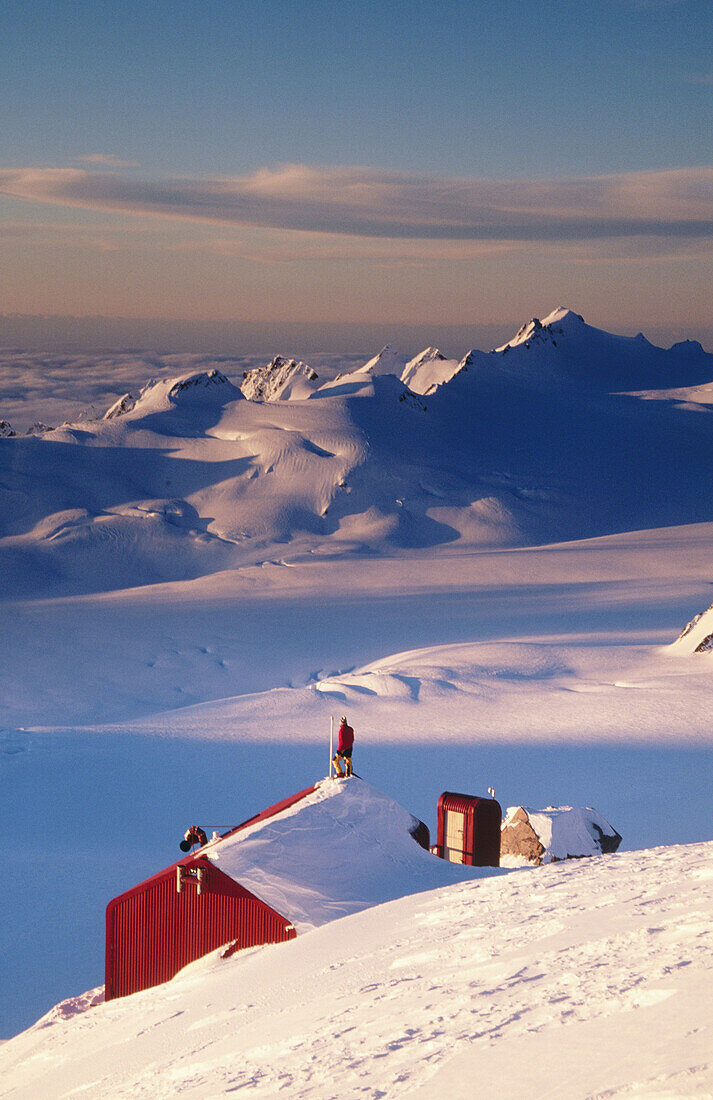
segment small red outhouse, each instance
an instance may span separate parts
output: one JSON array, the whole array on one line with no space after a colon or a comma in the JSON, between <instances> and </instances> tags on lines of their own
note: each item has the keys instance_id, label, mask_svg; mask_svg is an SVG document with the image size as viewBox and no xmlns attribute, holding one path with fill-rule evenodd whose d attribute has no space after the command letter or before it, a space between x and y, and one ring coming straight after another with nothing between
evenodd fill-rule
<instances>
[{"instance_id":1,"label":"small red outhouse","mask_svg":"<svg viewBox=\"0 0 713 1100\"><path fill-rule=\"evenodd\" d=\"M502 814L500 804L493 799L444 791L438 801L436 854L447 861L475 866L500 866L500 839Z\"/></svg>"},{"instance_id":2,"label":"small red outhouse","mask_svg":"<svg viewBox=\"0 0 713 1100\"><path fill-rule=\"evenodd\" d=\"M205 855L209 844L113 899L106 911L105 998L110 1000L165 982L189 963L227 943L236 949L292 939L296 934L293 923L221 871ZM257 814L224 835L221 840L287 809L311 793L316 787L310 787Z\"/></svg>"}]
</instances>

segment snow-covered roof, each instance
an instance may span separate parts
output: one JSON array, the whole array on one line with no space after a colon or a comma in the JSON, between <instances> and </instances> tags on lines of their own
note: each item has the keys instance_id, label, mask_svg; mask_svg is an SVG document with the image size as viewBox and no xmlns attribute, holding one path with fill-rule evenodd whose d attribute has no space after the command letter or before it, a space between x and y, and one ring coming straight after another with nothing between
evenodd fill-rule
<instances>
[{"instance_id":1,"label":"snow-covered roof","mask_svg":"<svg viewBox=\"0 0 713 1100\"><path fill-rule=\"evenodd\" d=\"M405 808L366 782L355 778L348 780L324 780L297 802L272 816L252 823L199 851L215 862L218 869L239 883L292 922L300 933L336 919L397 898L495 872L491 869L456 866L426 852L410 834L418 822Z\"/></svg>"}]
</instances>

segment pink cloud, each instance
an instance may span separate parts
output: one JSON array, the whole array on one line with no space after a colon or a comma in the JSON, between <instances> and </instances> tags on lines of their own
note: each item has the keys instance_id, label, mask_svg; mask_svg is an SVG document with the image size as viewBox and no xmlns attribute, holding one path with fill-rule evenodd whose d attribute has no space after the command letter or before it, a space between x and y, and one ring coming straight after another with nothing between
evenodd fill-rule
<instances>
[{"instance_id":1,"label":"pink cloud","mask_svg":"<svg viewBox=\"0 0 713 1100\"><path fill-rule=\"evenodd\" d=\"M356 237L475 241L575 241L646 236L684 239L713 237L713 166L568 179L503 181L431 176L377 169L288 165L275 169L262 169L249 176L207 179L140 180L113 173L74 168L52 169L0 169L0 193L29 201L126 214L141 214L229 225L305 231Z\"/></svg>"}]
</instances>

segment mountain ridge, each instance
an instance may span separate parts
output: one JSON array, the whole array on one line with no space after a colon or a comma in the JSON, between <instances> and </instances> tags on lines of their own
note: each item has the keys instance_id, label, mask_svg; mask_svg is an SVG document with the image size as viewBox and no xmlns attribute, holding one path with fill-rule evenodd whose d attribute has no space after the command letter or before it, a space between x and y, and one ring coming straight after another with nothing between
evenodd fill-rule
<instances>
[{"instance_id":1,"label":"mountain ridge","mask_svg":"<svg viewBox=\"0 0 713 1100\"><path fill-rule=\"evenodd\" d=\"M605 534L627 529L700 522L710 518L713 481L706 456L713 440L708 401L713 402L713 356L686 342L665 351L637 338L618 337L592 328L577 314L559 307L541 321L532 320L501 351L471 351L458 363L431 346L408 362L406 386L401 356L387 345L372 361L320 385L310 377L308 395L270 393L268 400L250 399L216 367L148 381L135 399L128 393L96 420L71 423L32 437L4 437L0 444L0 556L7 583L21 591L88 591L196 577L227 568L241 568L272 554L301 561L308 555L394 555L490 547L510 547ZM310 367L277 357L267 371L287 384ZM665 379L678 388L668 390L635 391L632 383Z\"/></svg>"}]
</instances>

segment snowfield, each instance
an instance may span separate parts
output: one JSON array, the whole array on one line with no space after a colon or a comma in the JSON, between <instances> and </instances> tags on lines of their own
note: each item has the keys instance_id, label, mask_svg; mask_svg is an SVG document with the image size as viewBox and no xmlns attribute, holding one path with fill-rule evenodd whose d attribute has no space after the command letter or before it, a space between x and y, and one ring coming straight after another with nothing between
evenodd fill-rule
<instances>
[{"instance_id":1,"label":"snowfield","mask_svg":"<svg viewBox=\"0 0 713 1100\"><path fill-rule=\"evenodd\" d=\"M0 353L0 417L20 433L0 437L0 597L3 631L0 767L14 856L4 875L9 914L0 923L0 1036L26 1028L52 1005L99 985L103 975L103 910L108 900L172 861L187 824L229 827L326 774L330 717L346 711L357 732L355 770L435 830L435 802L443 789L482 794L493 784L502 806L593 806L624 838L617 856L523 871L404 898L227 963L201 962L166 987L62 1020L74 1003L1 1048L2 1086L12 1095L218 1095L241 1086L270 1097L283 1085L291 1095L467 1095L472 1079L523 1096L705 1095L710 1086L711 1015L707 1005L710 846L680 846L710 840L713 504L713 356L691 340L667 349L594 329L574 312L559 308L492 352L473 350L450 359L433 346L412 357L388 345L374 358L158 356L129 352L89 357ZM23 434L37 420L53 427Z\"/></svg>"},{"instance_id":2,"label":"snowfield","mask_svg":"<svg viewBox=\"0 0 713 1100\"><path fill-rule=\"evenodd\" d=\"M706 843L555 864L417 894L342 919L287 943L243 952L223 961L218 952L188 967L168 984L63 1019L56 1013L1 1048L2 1096L213 1097L244 1091L260 1097L390 1096L471 1098L475 1091L531 1098L616 1097L704 1097L713 1090L713 1025L708 1006L713 975L713 844Z\"/></svg>"}]
</instances>

